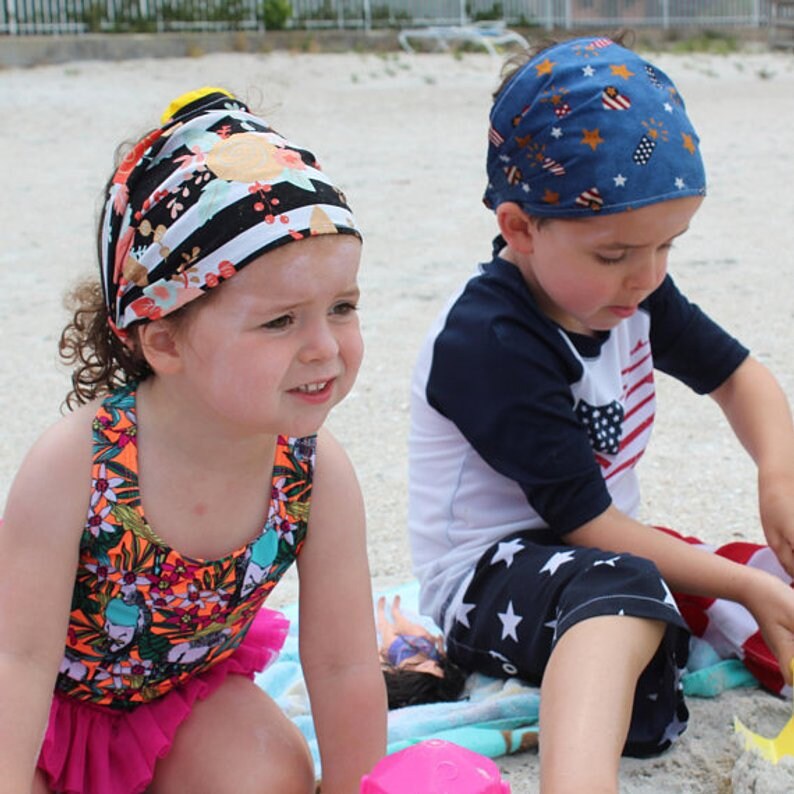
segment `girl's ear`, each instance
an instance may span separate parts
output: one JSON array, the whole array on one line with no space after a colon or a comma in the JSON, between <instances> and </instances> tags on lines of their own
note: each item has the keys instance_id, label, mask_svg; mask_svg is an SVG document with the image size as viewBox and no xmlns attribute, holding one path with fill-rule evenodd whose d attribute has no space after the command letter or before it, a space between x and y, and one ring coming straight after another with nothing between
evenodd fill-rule
<instances>
[{"instance_id":1,"label":"girl's ear","mask_svg":"<svg viewBox=\"0 0 794 794\"><path fill-rule=\"evenodd\" d=\"M504 202L497 207L496 213L498 225L502 236L510 249L523 254L531 254L534 247L534 236L537 232L537 227L533 220L516 202Z\"/></svg>"},{"instance_id":2,"label":"girl's ear","mask_svg":"<svg viewBox=\"0 0 794 794\"><path fill-rule=\"evenodd\" d=\"M138 330L138 341L141 352L154 372L158 374L172 374L180 369L181 361L179 350L175 337L175 325L165 320L156 320L141 324Z\"/></svg>"}]
</instances>

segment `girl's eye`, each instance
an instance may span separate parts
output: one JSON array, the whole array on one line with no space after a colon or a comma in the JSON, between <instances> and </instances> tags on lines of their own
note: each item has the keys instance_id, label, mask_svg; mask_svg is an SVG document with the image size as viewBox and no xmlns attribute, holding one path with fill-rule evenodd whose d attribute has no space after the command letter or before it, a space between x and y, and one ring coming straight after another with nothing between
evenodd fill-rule
<instances>
[{"instance_id":1,"label":"girl's eye","mask_svg":"<svg viewBox=\"0 0 794 794\"><path fill-rule=\"evenodd\" d=\"M262 327L272 330L278 330L286 328L294 321L291 315L283 315L275 319L264 323Z\"/></svg>"},{"instance_id":2,"label":"girl's eye","mask_svg":"<svg viewBox=\"0 0 794 794\"><path fill-rule=\"evenodd\" d=\"M357 311L357 305L349 301L345 301L333 306L331 312L332 314L337 315L345 316Z\"/></svg>"}]
</instances>

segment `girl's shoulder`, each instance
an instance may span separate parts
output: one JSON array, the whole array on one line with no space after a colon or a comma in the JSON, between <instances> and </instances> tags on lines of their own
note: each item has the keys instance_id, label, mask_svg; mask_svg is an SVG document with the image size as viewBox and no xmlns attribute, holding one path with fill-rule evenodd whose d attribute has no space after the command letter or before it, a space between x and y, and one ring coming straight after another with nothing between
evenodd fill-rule
<instances>
[{"instance_id":1,"label":"girl's shoulder","mask_svg":"<svg viewBox=\"0 0 794 794\"><path fill-rule=\"evenodd\" d=\"M34 531L34 527L41 527L44 532L54 528L53 524L75 527L76 534L82 530L90 495L90 480L92 460L92 424L99 401L84 405L62 417L43 432L29 450L18 471L10 490L5 512L7 520L13 520L16 515L24 516L25 532Z\"/></svg>"}]
</instances>

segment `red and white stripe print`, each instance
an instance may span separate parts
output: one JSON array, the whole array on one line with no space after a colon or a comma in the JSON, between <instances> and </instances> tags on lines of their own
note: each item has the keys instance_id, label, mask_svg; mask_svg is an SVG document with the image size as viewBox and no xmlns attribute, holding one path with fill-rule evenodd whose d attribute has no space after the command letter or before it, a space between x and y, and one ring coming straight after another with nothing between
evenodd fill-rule
<instances>
[{"instance_id":1,"label":"red and white stripe print","mask_svg":"<svg viewBox=\"0 0 794 794\"><path fill-rule=\"evenodd\" d=\"M630 352L629 364L622 370L623 394L621 401L624 411L619 452L615 456L596 452L596 458L607 481L626 469L635 466L642 456L649 441L655 414L655 389L652 354L649 341L645 339L638 342Z\"/></svg>"},{"instance_id":2,"label":"red and white stripe print","mask_svg":"<svg viewBox=\"0 0 794 794\"><path fill-rule=\"evenodd\" d=\"M608 110L628 110L631 106L631 100L626 96L622 94L614 87L606 87L602 93L601 98L603 107Z\"/></svg>"},{"instance_id":3,"label":"red and white stripe print","mask_svg":"<svg viewBox=\"0 0 794 794\"><path fill-rule=\"evenodd\" d=\"M548 157L545 157L542 163L542 168L549 171L556 176L563 176L566 172L564 167L558 162Z\"/></svg>"},{"instance_id":4,"label":"red and white stripe print","mask_svg":"<svg viewBox=\"0 0 794 794\"><path fill-rule=\"evenodd\" d=\"M494 146L499 147L504 143L504 139L502 135L491 125L489 128L488 135L489 140Z\"/></svg>"}]
</instances>

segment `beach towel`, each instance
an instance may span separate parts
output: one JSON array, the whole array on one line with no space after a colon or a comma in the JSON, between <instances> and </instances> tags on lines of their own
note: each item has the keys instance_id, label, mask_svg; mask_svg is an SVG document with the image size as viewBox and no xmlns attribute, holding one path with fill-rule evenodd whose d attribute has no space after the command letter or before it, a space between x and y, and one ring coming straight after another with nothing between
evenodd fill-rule
<instances>
[{"instance_id":1,"label":"beach towel","mask_svg":"<svg viewBox=\"0 0 794 794\"><path fill-rule=\"evenodd\" d=\"M482 755L493 758L527 749L537 745L540 690L515 679L501 680L475 674L469 676L461 701L410 706L389 711L387 752L391 753L427 739L438 738L454 742ZM279 659L265 671L257 675L255 680L299 727L308 742L319 776L321 767L309 702L298 655L298 611L296 603L283 610L290 623L290 631ZM738 687L758 687L758 680L733 653L728 655L724 644L717 650L703 637L693 636L688 667L682 680L685 696L714 697L727 689ZM402 611L411 619L422 624L433 634L442 633L430 619L419 615L418 604L419 582L412 580L401 585L373 593L373 603L382 595L390 599L400 594Z\"/></svg>"}]
</instances>

